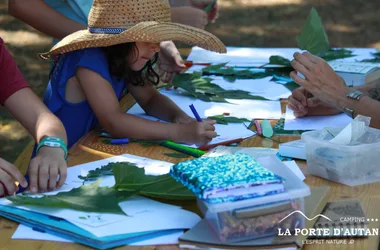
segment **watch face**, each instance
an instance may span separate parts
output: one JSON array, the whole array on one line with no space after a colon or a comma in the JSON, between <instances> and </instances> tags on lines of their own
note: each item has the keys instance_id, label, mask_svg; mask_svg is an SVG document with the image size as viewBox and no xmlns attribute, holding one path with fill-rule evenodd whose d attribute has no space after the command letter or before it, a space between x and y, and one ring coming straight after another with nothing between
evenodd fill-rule
<instances>
[{"instance_id":1,"label":"watch face","mask_svg":"<svg viewBox=\"0 0 380 250\"><path fill-rule=\"evenodd\" d=\"M56 142L47 141L43 143L45 144L43 145L50 147L60 147L61 144Z\"/></svg>"}]
</instances>

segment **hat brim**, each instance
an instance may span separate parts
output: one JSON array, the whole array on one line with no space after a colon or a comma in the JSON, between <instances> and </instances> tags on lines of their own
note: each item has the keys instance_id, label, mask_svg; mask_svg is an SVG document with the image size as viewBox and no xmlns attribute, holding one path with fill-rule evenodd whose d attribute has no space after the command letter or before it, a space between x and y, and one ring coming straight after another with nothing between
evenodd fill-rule
<instances>
[{"instance_id":1,"label":"hat brim","mask_svg":"<svg viewBox=\"0 0 380 250\"><path fill-rule=\"evenodd\" d=\"M43 57L48 57L52 55L61 54L80 49L96 47L106 47L118 44L133 42L146 42L157 43L170 40L183 42L190 45L201 47L205 49L221 53L226 53L226 47L216 36L204 30L181 24L168 22L159 22L152 21L148 22L143 22L136 25L119 34L107 34L91 33L87 30L82 30L67 36L54 46L49 52L40 54Z\"/></svg>"}]
</instances>

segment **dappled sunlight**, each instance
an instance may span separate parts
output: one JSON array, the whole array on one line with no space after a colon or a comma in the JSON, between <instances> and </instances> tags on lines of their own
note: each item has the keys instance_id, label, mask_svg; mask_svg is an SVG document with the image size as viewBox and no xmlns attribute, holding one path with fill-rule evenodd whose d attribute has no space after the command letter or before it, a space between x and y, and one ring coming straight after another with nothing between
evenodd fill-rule
<instances>
[{"instance_id":1,"label":"dappled sunlight","mask_svg":"<svg viewBox=\"0 0 380 250\"><path fill-rule=\"evenodd\" d=\"M10 44L10 45L18 47L25 46L46 46L51 44L52 43L52 39L44 35L23 30L14 31L0 30L1 37L2 37L6 44Z\"/></svg>"},{"instance_id":2,"label":"dappled sunlight","mask_svg":"<svg viewBox=\"0 0 380 250\"><path fill-rule=\"evenodd\" d=\"M302 4L303 0L223 0L219 1L219 6L222 8L236 7L238 5L246 7L268 6L285 5L298 4Z\"/></svg>"},{"instance_id":3,"label":"dappled sunlight","mask_svg":"<svg viewBox=\"0 0 380 250\"><path fill-rule=\"evenodd\" d=\"M13 140L18 140L23 139L28 136L28 132L23 128L21 124L15 121L11 121L11 122L5 125L2 125L0 122L0 137L2 137ZM6 145L2 145L3 147Z\"/></svg>"}]
</instances>

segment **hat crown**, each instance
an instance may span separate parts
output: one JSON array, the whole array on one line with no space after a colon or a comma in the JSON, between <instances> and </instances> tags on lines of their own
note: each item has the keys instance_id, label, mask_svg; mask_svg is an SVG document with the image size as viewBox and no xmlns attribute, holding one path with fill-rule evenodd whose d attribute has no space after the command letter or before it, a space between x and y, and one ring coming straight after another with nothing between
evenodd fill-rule
<instances>
[{"instance_id":1,"label":"hat crown","mask_svg":"<svg viewBox=\"0 0 380 250\"><path fill-rule=\"evenodd\" d=\"M88 25L92 28L128 28L142 22L152 21L161 22L171 22L171 17L170 6L167 0L94 0L88 19Z\"/></svg>"}]
</instances>

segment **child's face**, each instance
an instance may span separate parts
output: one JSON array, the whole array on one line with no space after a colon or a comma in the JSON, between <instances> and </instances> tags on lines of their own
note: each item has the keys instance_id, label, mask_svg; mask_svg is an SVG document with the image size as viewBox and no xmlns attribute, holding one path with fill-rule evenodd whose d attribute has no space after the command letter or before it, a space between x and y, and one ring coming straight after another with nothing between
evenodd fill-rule
<instances>
[{"instance_id":1,"label":"child's face","mask_svg":"<svg viewBox=\"0 0 380 250\"><path fill-rule=\"evenodd\" d=\"M138 71L142 69L148 61L152 59L152 58L160 49L160 45L161 44L157 43L136 42L137 52L134 56L133 54L127 59L130 63L130 68L135 71Z\"/></svg>"}]
</instances>

